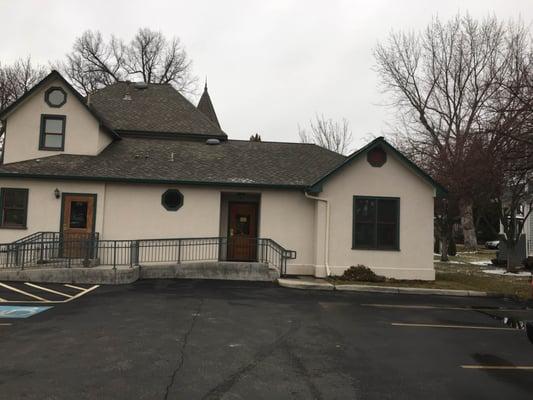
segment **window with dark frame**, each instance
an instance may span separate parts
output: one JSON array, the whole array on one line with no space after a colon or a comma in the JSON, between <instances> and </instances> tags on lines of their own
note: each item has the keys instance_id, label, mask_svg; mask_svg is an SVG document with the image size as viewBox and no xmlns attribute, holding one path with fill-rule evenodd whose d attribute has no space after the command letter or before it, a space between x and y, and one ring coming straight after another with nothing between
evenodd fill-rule
<instances>
[{"instance_id":1,"label":"window with dark frame","mask_svg":"<svg viewBox=\"0 0 533 400\"><path fill-rule=\"evenodd\" d=\"M10 188L0 188L0 194L1 214L0 227L5 228L26 228L27 216L28 193L28 189Z\"/></svg>"},{"instance_id":2,"label":"window with dark frame","mask_svg":"<svg viewBox=\"0 0 533 400\"><path fill-rule=\"evenodd\" d=\"M377 197L354 196L353 201L353 226L352 249L399 250L399 198Z\"/></svg>"},{"instance_id":3,"label":"window with dark frame","mask_svg":"<svg viewBox=\"0 0 533 400\"><path fill-rule=\"evenodd\" d=\"M179 190L175 189L169 189L163 193L162 197L161 202L164 208L168 211L176 211L183 206L183 194Z\"/></svg>"},{"instance_id":4,"label":"window with dark frame","mask_svg":"<svg viewBox=\"0 0 533 400\"><path fill-rule=\"evenodd\" d=\"M64 150L66 116L62 115L53 115L43 114L41 117L40 137L39 150Z\"/></svg>"}]
</instances>

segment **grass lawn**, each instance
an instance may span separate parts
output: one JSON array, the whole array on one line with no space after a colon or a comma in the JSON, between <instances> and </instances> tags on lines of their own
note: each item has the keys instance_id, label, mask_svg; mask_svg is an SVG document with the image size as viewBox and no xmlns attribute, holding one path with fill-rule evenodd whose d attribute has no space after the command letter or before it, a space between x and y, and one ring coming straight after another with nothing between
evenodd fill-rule
<instances>
[{"instance_id":1,"label":"grass lawn","mask_svg":"<svg viewBox=\"0 0 533 400\"><path fill-rule=\"evenodd\" d=\"M493 275L487 274L482 271L485 267L469 263L476 261L489 261L495 257L495 251L491 250L481 249L477 252L463 252L458 248L457 256L449 256L450 262L440 262L438 256L435 256L436 281L413 281L389 280L377 283L373 282L349 281L343 280L338 277L333 277L329 279L336 284L366 284L380 286L429 288L440 289L472 290L496 293L502 293L511 296L515 296L521 299L531 299L532 290L529 277L505 276Z\"/></svg>"}]
</instances>

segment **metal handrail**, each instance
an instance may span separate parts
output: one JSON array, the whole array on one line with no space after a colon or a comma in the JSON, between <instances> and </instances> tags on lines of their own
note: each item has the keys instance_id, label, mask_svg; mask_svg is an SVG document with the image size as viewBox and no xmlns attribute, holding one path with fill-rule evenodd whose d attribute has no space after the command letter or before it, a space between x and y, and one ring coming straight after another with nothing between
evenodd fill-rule
<instances>
[{"instance_id":1,"label":"metal handrail","mask_svg":"<svg viewBox=\"0 0 533 400\"><path fill-rule=\"evenodd\" d=\"M217 261L239 260L261 262L277 269L280 275L286 275L287 260L296 258L296 251L286 250L274 240L267 238L207 237L143 239L131 240L100 240L98 233L84 235L76 237L58 232L38 232L19 241L0 245L0 268L33 268L45 265L60 267L110 265L114 268L121 265L133 267L142 263Z\"/></svg>"}]
</instances>

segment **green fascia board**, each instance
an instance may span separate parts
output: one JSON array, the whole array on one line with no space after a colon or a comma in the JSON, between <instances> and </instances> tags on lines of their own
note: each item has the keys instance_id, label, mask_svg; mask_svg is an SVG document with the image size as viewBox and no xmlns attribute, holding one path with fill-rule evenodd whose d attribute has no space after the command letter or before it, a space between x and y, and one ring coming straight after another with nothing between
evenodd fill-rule
<instances>
[{"instance_id":1,"label":"green fascia board","mask_svg":"<svg viewBox=\"0 0 533 400\"><path fill-rule=\"evenodd\" d=\"M210 181L198 181L176 180L163 179L143 178L128 178L114 177L92 176L58 175L36 174L18 173L0 172L0 178L7 178L53 180L84 181L111 182L117 182L143 184L159 184L180 185L203 186L245 187L252 188L288 189L291 190L302 190L308 188L304 185L253 183L224 182Z\"/></svg>"},{"instance_id":2,"label":"green fascia board","mask_svg":"<svg viewBox=\"0 0 533 400\"><path fill-rule=\"evenodd\" d=\"M343 162L323 176L318 180L308 187L307 191L310 192L312 191L316 193L318 188L321 192L323 183L327 181L330 177L348 165L353 161L359 158L373 148L381 145L387 150L396 155L401 162L435 188L438 197L445 197L449 193L447 189L436 181L428 174L410 160L398 150L384 139L384 137L378 137L363 147L359 149L346 158Z\"/></svg>"}]
</instances>

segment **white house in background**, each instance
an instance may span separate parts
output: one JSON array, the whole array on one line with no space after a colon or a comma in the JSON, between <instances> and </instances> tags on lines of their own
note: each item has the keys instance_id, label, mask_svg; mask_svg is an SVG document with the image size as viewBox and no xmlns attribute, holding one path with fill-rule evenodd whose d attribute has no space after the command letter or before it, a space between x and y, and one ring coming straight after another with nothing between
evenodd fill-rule
<instances>
[{"instance_id":1,"label":"white house in background","mask_svg":"<svg viewBox=\"0 0 533 400\"><path fill-rule=\"evenodd\" d=\"M175 238L223 238L215 258L231 260L257 261L261 251L255 238L270 238L286 249L294 250L297 256L289 261L286 273L323 276L329 273L338 275L351 266L362 264L385 276L403 279L434 279L433 254L433 225L434 197L444 190L384 139L379 138L347 157L310 144L232 140L221 130L206 87L198 106L194 106L169 85L120 82L102 89L84 99L58 72L54 71L0 114L5 130L5 145L0 173L1 202L0 243L8 243L38 232L60 232L64 235L97 234L100 240Z\"/></svg>"}]
</instances>

